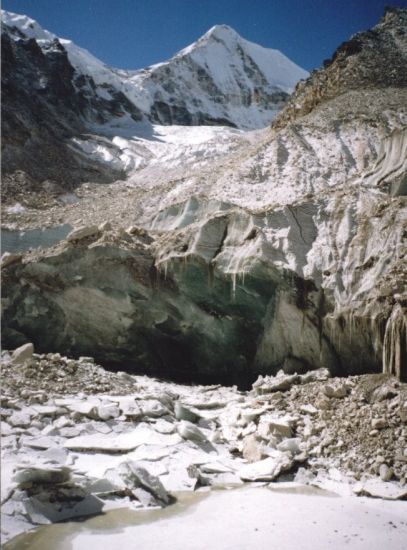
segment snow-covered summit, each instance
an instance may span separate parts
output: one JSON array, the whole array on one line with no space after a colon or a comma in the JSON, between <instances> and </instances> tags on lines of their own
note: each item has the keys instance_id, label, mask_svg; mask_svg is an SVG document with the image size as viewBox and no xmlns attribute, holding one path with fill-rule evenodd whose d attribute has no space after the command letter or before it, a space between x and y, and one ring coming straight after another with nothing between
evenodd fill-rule
<instances>
[{"instance_id":1,"label":"snow-covered summit","mask_svg":"<svg viewBox=\"0 0 407 550\"><path fill-rule=\"evenodd\" d=\"M3 10L1 10L1 20L4 25L7 25L16 38L20 37L33 38L37 40L53 40L58 37L52 33L44 29L33 19L27 16L14 13Z\"/></svg>"},{"instance_id":2,"label":"snow-covered summit","mask_svg":"<svg viewBox=\"0 0 407 550\"><path fill-rule=\"evenodd\" d=\"M78 74L87 74L93 77L96 83L102 83L116 80L112 72L112 68L107 65L98 59L85 49L80 47L70 40L59 37L51 32L41 27L38 22L27 16L1 10L1 16L2 22L7 28L7 30L14 39L35 39L41 47L48 47L51 42L58 40L67 52L69 60L72 65Z\"/></svg>"},{"instance_id":3,"label":"snow-covered summit","mask_svg":"<svg viewBox=\"0 0 407 550\"><path fill-rule=\"evenodd\" d=\"M192 44L181 50L175 55L184 55L189 53L197 47L203 46L215 41L222 41L229 44L229 45L234 44L241 38L239 34L231 27L227 25L214 25L204 34L196 41L192 43Z\"/></svg>"},{"instance_id":4,"label":"snow-covered summit","mask_svg":"<svg viewBox=\"0 0 407 550\"><path fill-rule=\"evenodd\" d=\"M258 67L270 84L273 84L290 94L298 81L307 77L308 73L293 62L278 50L266 48L242 38L234 29L227 25L215 25L206 32L202 37L192 44L178 53L176 57L187 55L199 51L205 55L210 55L208 50L218 47L219 51L224 50L222 53L233 57L238 53L245 52ZM217 59L219 64L221 59Z\"/></svg>"},{"instance_id":5,"label":"snow-covered summit","mask_svg":"<svg viewBox=\"0 0 407 550\"><path fill-rule=\"evenodd\" d=\"M202 37L202 39L205 38L214 37L220 39L224 39L228 37L236 38L240 38L237 32L231 27L225 24L217 24L210 28Z\"/></svg>"},{"instance_id":6,"label":"snow-covered summit","mask_svg":"<svg viewBox=\"0 0 407 550\"><path fill-rule=\"evenodd\" d=\"M237 32L227 25L216 25L195 42L183 49L167 62L157 64L132 76L133 83L144 90L148 90L149 106L153 113L155 121L166 124L170 123L189 124L229 124L246 129L263 127L270 123L300 79L306 78L309 74L277 50L267 49L243 39Z\"/></svg>"},{"instance_id":7,"label":"snow-covered summit","mask_svg":"<svg viewBox=\"0 0 407 550\"><path fill-rule=\"evenodd\" d=\"M2 21L13 39L29 38L35 39L41 48L49 47L50 42L58 40L67 52L69 60L75 70L76 78L84 76L95 84L94 93L105 99L114 99L118 92L122 94L151 121L162 124L201 125L205 124L228 125L246 129L260 128L268 125L283 105L297 82L308 74L277 50L267 49L247 41L228 25L216 25L195 42L182 50L169 60L138 71L125 71L112 68L69 40L59 38L54 34L44 29L35 21L27 16L2 11Z\"/></svg>"}]
</instances>

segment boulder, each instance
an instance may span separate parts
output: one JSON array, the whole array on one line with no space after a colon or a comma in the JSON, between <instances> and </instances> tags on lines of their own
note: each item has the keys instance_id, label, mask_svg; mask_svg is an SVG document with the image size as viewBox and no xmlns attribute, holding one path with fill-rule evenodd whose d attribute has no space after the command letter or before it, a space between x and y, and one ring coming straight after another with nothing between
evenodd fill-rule
<instances>
[{"instance_id":1,"label":"boulder","mask_svg":"<svg viewBox=\"0 0 407 550\"><path fill-rule=\"evenodd\" d=\"M141 404L142 414L145 416L153 418L158 418L167 415L170 411L158 400L149 399L142 402Z\"/></svg>"},{"instance_id":2,"label":"boulder","mask_svg":"<svg viewBox=\"0 0 407 550\"><path fill-rule=\"evenodd\" d=\"M61 437L68 438L72 438L77 437L80 435L81 431L79 428L75 427L68 426L59 429L59 434L60 432Z\"/></svg>"},{"instance_id":3,"label":"boulder","mask_svg":"<svg viewBox=\"0 0 407 550\"><path fill-rule=\"evenodd\" d=\"M240 478L245 481L271 481L275 479L283 472L290 470L293 465L293 460L289 453L278 451L273 451L272 455L265 459L243 466L238 472Z\"/></svg>"},{"instance_id":4,"label":"boulder","mask_svg":"<svg viewBox=\"0 0 407 550\"><path fill-rule=\"evenodd\" d=\"M134 402L135 403L126 403L121 405L123 412L124 416L129 420L133 420L134 421L140 419L143 415L143 413L141 409L138 405L138 404Z\"/></svg>"},{"instance_id":5,"label":"boulder","mask_svg":"<svg viewBox=\"0 0 407 550\"><path fill-rule=\"evenodd\" d=\"M165 489L159 478L149 473L146 468L143 467L132 461L126 461L118 466L117 472L128 488L140 487L148 491L156 499L160 502L166 505L170 504L172 501L172 497Z\"/></svg>"},{"instance_id":6,"label":"boulder","mask_svg":"<svg viewBox=\"0 0 407 550\"><path fill-rule=\"evenodd\" d=\"M39 418L46 417L55 417L60 415L63 414L64 410L54 405L40 405L34 404L31 408L38 414Z\"/></svg>"},{"instance_id":7,"label":"boulder","mask_svg":"<svg viewBox=\"0 0 407 550\"><path fill-rule=\"evenodd\" d=\"M92 225L90 226L85 226L75 229L68 234L66 238L67 242L72 242L79 241L85 238L93 236L99 233L99 227L96 225Z\"/></svg>"},{"instance_id":8,"label":"boulder","mask_svg":"<svg viewBox=\"0 0 407 550\"><path fill-rule=\"evenodd\" d=\"M185 406L181 403L177 401L174 406L174 413L177 420L184 420L189 422L194 423L198 422L201 417L200 416L200 415L194 412L189 408Z\"/></svg>"},{"instance_id":9,"label":"boulder","mask_svg":"<svg viewBox=\"0 0 407 550\"><path fill-rule=\"evenodd\" d=\"M291 422L282 418L280 419L275 419L268 421L269 430L270 434L280 438L292 438L292 431Z\"/></svg>"},{"instance_id":10,"label":"boulder","mask_svg":"<svg viewBox=\"0 0 407 550\"><path fill-rule=\"evenodd\" d=\"M0 262L1 268L4 268L10 265L14 264L21 263L23 255L21 254L6 252L4 252L1 257L1 261Z\"/></svg>"},{"instance_id":11,"label":"boulder","mask_svg":"<svg viewBox=\"0 0 407 550\"><path fill-rule=\"evenodd\" d=\"M253 389L256 394L261 395L274 392L281 391L288 391L292 386L294 384L300 383L301 379L300 375L296 374L286 374L282 371L279 371L276 376L260 376L253 384Z\"/></svg>"},{"instance_id":12,"label":"boulder","mask_svg":"<svg viewBox=\"0 0 407 550\"><path fill-rule=\"evenodd\" d=\"M72 403L68 405L68 408L71 412L75 420L78 420L83 417L87 417L93 419L98 419L98 413L99 401L81 401Z\"/></svg>"},{"instance_id":13,"label":"boulder","mask_svg":"<svg viewBox=\"0 0 407 550\"><path fill-rule=\"evenodd\" d=\"M64 447L72 451L119 453L125 453L133 450L144 442L142 437L135 437L132 432L124 434L120 434L113 437L103 434L97 434L85 435L74 437L65 443Z\"/></svg>"},{"instance_id":14,"label":"boulder","mask_svg":"<svg viewBox=\"0 0 407 550\"><path fill-rule=\"evenodd\" d=\"M14 350L11 356L11 362L16 365L21 365L32 360L34 351L34 345L31 343L27 343Z\"/></svg>"},{"instance_id":15,"label":"boulder","mask_svg":"<svg viewBox=\"0 0 407 550\"><path fill-rule=\"evenodd\" d=\"M189 421L183 420L177 425L177 430L179 434L183 439L200 442L206 442L207 438L202 431Z\"/></svg>"},{"instance_id":16,"label":"boulder","mask_svg":"<svg viewBox=\"0 0 407 550\"><path fill-rule=\"evenodd\" d=\"M302 384L306 384L314 382L319 382L324 381L330 378L332 376L331 375L330 371L326 368L321 368L319 369L313 370L301 375L300 379L301 383Z\"/></svg>"},{"instance_id":17,"label":"boulder","mask_svg":"<svg viewBox=\"0 0 407 550\"><path fill-rule=\"evenodd\" d=\"M17 467L12 480L19 485L24 485L28 483L41 484L59 484L64 483L70 479L72 470L65 466L52 467L22 466L17 466Z\"/></svg>"},{"instance_id":18,"label":"boulder","mask_svg":"<svg viewBox=\"0 0 407 550\"><path fill-rule=\"evenodd\" d=\"M254 408L249 407L245 408L242 408L241 413L241 417L244 422L244 423L248 424L251 422L256 422L261 415L265 412L265 409L261 408Z\"/></svg>"},{"instance_id":19,"label":"boulder","mask_svg":"<svg viewBox=\"0 0 407 550\"><path fill-rule=\"evenodd\" d=\"M8 423L12 426L16 428L27 428L30 426L31 422L31 415L23 411L21 412L15 412L10 416L8 418Z\"/></svg>"},{"instance_id":20,"label":"boulder","mask_svg":"<svg viewBox=\"0 0 407 550\"><path fill-rule=\"evenodd\" d=\"M393 472L392 468L390 468L385 464L381 464L379 468L379 475L381 480L384 481L390 481L393 476Z\"/></svg>"},{"instance_id":21,"label":"boulder","mask_svg":"<svg viewBox=\"0 0 407 550\"><path fill-rule=\"evenodd\" d=\"M120 409L117 404L111 403L113 404L104 404L100 405L97 409L97 417L101 420L106 420L113 419L119 417L121 413Z\"/></svg>"},{"instance_id":22,"label":"boulder","mask_svg":"<svg viewBox=\"0 0 407 550\"><path fill-rule=\"evenodd\" d=\"M86 516L95 515L101 512L105 503L94 495L86 494L82 487L72 486L70 487L61 487L48 492L44 491L37 495L31 497L24 502L25 513L30 519L32 523L37 524L55 523L74 518Z\"/></svg>"},{"instance_id":23,"label":"boulder","mask_svg":"<svg viewBox=\"0 0 407 550\"><path fill-rule=\"evenodd\" d=\"M43 436L40 437L25 438L23 444L26 446L36 449L42 449L40 450L46 449L55 448L59 446L59 442L55 437L49 436Z\"/></svg>"},{"instance_id":24,"label":"boulder","mask_svg":"<svg viewBox=\"0 0 407 550\"><path fill-rule=\"evenodd\" d=\"M325 385L323 388L324 394L329 398L338 398L338 399L346 397L348 393L348 389L345 384L342 384L335 387L331 385Z\"/></svg>"},{"instance_id":25,"label":"boulder","mask_svg":"<svg viewBox=\"0 0 407 550\"><path fill-rule=\"evenodd\" d=\"M118 434L98 434L83 435L73 438L64 443L64 447L69 450L86 452L90 451L110 453L126 453L131 451L144 444L170 446L177 445L181 440L177 434L159 434L144 424L140 424L133 430Z\"/></svg>"},{"instance_id":26,"label":"boulder","mask_svg":"<svg viewBox=\"0 0 407 550\"><path fill-rule=\"evenodd\" d=\"M244 459L251 463L260 461L264 455L263 446L260 439L254 434L250 434L243 439L242 454Z\"/></svg>"},{"instance_id":27,"label":"boulder","mask_svg":"<svg viewBox=\"0 0 407 550\"><path fill-rule=\"evenodd\" d=\"M301 440L298 438L289 438L284 440L277 445L277 449L283 452L288 452L292 454L293 456L298 454L301 453L301 445L300 447Z\"/></svg>"},{"instance_id":28,"label":"boulder","mask_svg":"<svg viewBox=\"0 0 407 550\"><path fill-rule=\"evenodd\" d=\"M154 424L153 426L154 430L162 434L172 434L176 431L176 427L175 423L171 422L166 419L162 418L159 418Z\"/></svg>"},{"instance_id":29,"label":"boulder","mask_svg":"<svg viewBox=\"0 0 407 550\"><path fill-rule=\"evenodd\" d=\"M388 423L386 419L384 418L374 418L376 419L372 419L371 425L373 430L380 430L385 428L388 427Z\"/></svg>"},{"instance_id":30,"label":"boulder","mask_svg":"<svg viewBox=\"0 0 407 550\"><path fill-rule=\"evenodd\" d=\"M402 487L397 483L389 481L385 482L378 478L374 479L370 479L363 482L359 482L355 485L353 490L356 495L361 496L367 496L389 500L403 500L407 498L407 486Z\"/></svg>"},{"instance_id":31,"label":"boulder","mask_svg":"<svg viewBox=\"0 0 407 550\"><path fill-rule=\"evenodd\" d=\"M301 413L309 415L314 415L318 413L318 409L312 405L310 404L304 404L306 405L301 405L300 410Z\"/></svg>"}]
</instances>

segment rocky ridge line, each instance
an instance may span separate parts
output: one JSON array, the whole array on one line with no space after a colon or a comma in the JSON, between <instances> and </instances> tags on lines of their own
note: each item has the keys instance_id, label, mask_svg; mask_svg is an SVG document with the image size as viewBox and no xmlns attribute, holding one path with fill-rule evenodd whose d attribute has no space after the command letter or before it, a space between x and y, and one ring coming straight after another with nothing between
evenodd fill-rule
<instances>
[{"instance_id":1,"label":"rocky ridge line","mask_svg":"<svg viewBox=\"0 0 407 550\"><path fill-rule=\"evenodd\" d=\"M272 122L271 127L276 130L283 128L310 112L321 103L328 101L352 90L365 90L371 88L407 88L407 78L405 68L407 64L407 51L405 37L407 25L407 15L405 9L388 7L379 23L370 30L357 33L337 48L331 59L325 61L322 68L313 71L308 79L298 83L292 95L284 108Z\"/></svg>"}]
</instances>

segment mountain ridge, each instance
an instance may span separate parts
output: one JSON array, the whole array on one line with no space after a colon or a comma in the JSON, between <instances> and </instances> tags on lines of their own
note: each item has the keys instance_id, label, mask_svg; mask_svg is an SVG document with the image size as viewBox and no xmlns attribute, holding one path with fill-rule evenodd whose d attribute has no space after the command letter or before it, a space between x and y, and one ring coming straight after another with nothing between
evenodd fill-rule
<instances>
[{"instance_id":1,"label":"mountain ridge","mask_svg":"<svg viewBox=\"0 0 407 550\"><path fill-rule=\"evenodd\" d=\"M96 93L103 95L109 94L108 86L112 85L126 95L128 99L152 121L167 124L185 124L220 123L249 129L263 127L269 123L299 79L305 77L308 73L296 65L280 52L258 46L240 37L237 32L227 25L217 25L208 30L205 34L192 44L181 50L168 60L142 69L128 71L111 67L98 59L85 49L75 45L72 41L60 38L44 29L35 21L30 18L9 12L3 12L3 23L12 31L12 35L21 38L22 34L29 38L38 40L41 48L44 42L58 40L67 51L70 62L78 73L92 77L96 84L105 88L105 93L97 88ZM199 112L193 100L185 103L185 96L189 94L199 101L209 91L209 86L216 90L217 96L212 98L209 92L206 103L201 101L201 106L209 112ZM182 67L188 73L179 75L174 69L170 75L168 69L182 60L192 67ZM239 57L236 53L236 49L245 57L250 67L241 66L235 75L229 67L239 65ZM244 116L238 114L239 109L244 113L252 101L251 94L257 92L256 108ZM180 94L176 93L177 85L170 79L179 80L187 77L187 84ZM158 112L163 101L173 109L169 116ZM206 85L193 89L194 78L207 81ZM232 96L236 108L232 110L228 109L227 102ZM225 83L219 78L221 71L227 72L228 79ZM213 58L221 54L222 67L217 66ZM259 69L252 57L257 55L263 66ZM274 92L274 106L266 105L265 100L269 101ZM215 109L211 103L223 103L222 108ZM263 114L260 118L256 113L259 108L263 109ZM160 82L162 67L167 69ZM277 79L273 78L273 71L277 72ZM245 79L244 72L252 73ZM264 88L264 99L259 101ZM244 48L249 48L251 55L246 52ZM239 89L245 86L244 94ZM250 82L256 76L255 84ZM152 77L145 83L147 76ZM272 66L266 68L267 62ZM174 114L176 110L181 114Z\"/></svg>"}]
</instances>

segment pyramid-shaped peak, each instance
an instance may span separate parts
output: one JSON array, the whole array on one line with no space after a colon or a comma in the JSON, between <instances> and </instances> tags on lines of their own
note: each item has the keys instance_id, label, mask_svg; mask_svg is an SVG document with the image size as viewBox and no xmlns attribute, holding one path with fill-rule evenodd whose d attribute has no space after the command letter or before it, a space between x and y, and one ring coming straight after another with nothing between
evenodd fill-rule
<instances>
[{"instance_id":1,"label":"pyramid-shaped peak","mask_svg":"<svg viewBox=\"0 0 407 550\"><path fill-rule=\"evenodd\" d=\"M238 34L234 29L227 25L222 24L220 25L216 25L212 27L196 41L178 52L177 56L182 56L190 54L198 49L210 47L217 42L222 42L228 50L233 50L236 44L244 39Z\"/></svg>"},{"instance_id":2,"label":"pyramid-shaped peak","mask_svg":"<svg viewBox=\"0 0 407 550\"><path fill-rule=\"evenodd\" d=\"M231 34L234 35L238 34L231 26L224 24L217 24L212 27L208 30L206 34L209 35Z\"/></svg>"},{"instance_id":3,"label":"pyramid-shaped peak","mask_svg":"<svg viewBox=\"0 0 407 550\"><path fill-rule=\"evenodd\" d=\"M240 38L240 36L233 28L229 26L224 24L219 24L221 25L216 25L210 28L205 35L201 38L212 38L219 39L223 40Z\"/></svg>"}]
</instances>

